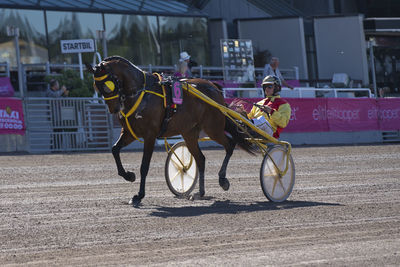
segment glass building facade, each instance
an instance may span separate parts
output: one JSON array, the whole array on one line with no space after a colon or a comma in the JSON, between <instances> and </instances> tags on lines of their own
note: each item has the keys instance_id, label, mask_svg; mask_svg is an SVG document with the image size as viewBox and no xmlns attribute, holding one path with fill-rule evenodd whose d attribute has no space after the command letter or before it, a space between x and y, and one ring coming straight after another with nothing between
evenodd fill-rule
<instances>
[{"instance_id":1,"label":"glass building facade","mask_svg":"<svg viewBox=\"0 0 400 267\"><path fill-rule=\"evenodd\" d=\"M61 54L60 40L79 39L96 39L98 30L105 30L107 55L120 55L130 60L137 65L172 65L177 63L180 51L186 51L200 64L209 66L208 21L206 17L199 16L191 17L186 17L174 15L166 16L162 13L158 14L130 14L126 11L122 13L112 13L112 9L105 12L86 12L75 8L71 11L67 10L59 10L55 8L39 10L30 9L0 8L0 62L9 62L12 67L16 67L16 58L13 37L7 36L7 26L18 27L20 32L19 41L22 64L37 63L44 63L48 61L52 63L78 63L78 57L74 54ZM92 62L94 53L87 53L82 55L84 60ZM96 40L98 51L103 55L102 41ZM96 5L102 1L94 1Z\"/></svg>"}]
</instances>

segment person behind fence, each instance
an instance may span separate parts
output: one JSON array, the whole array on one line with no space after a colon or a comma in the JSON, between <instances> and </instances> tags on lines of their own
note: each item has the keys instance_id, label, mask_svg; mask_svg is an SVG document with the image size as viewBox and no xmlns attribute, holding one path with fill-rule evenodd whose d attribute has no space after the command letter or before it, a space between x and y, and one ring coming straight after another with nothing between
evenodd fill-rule
<instances>
[{"instance_id":1,"label":"person behind fence","mask_svg":"<svg viewBox=\"0 0 400 267\"><path fill-rule=\"evenodd\" d=\"M281 83L282 84L289 88L293 90L294 88L286 82L281 73L278 67L279 67L279 58L275 57L272 57L270 63L265 65L263 73L264 78L265 77L269 75L273 75L278 77L280 79Z\"/></svg>"},{"instance_id":2,"label":"person behind fence","mask_svg":"<svg viewBox=\"0 0 400 267\"><path fill-rule=\"evenodd\" d=\"M270 135L278 139L282 131L288 124L290 119L291 113L291 108L288 102L280 97L279 93L281 90L281 84L280 80L277 76L269 75L263 79L262 86L265 94L265 98L254 105L249 113L247 113L247 117L252 120L256 126L264 131ZM245 110L242 104L238 110L242 112Z\"/></svg>"},{"instance_id":3,"label":"person behind fence","mask_svg":"<svg viewBox=\"0 0 400 267\"><path fill-rule=\"evenodd\" d=\"M50 85L46 92L46 96L56 98L64 96L68 96L69 92L64 85L60 87L59 83L57 80L53 79L51 81L50 79L49 85Z\"/></svg>"},{"instance_id":4,"label":"person behind fence","mask_svg":"<svg viewBox=\"0 0 400 267\"><path fill-rule=\"evenodd\" d=\"M174 75L174 76L179 77L193 77L191 70L191 66L192 67L197 65L197 63L191 60L191 56L186 52L184 51L180 53L180 57L178 65L178 70Z\"/></svg>"}]
</instances>

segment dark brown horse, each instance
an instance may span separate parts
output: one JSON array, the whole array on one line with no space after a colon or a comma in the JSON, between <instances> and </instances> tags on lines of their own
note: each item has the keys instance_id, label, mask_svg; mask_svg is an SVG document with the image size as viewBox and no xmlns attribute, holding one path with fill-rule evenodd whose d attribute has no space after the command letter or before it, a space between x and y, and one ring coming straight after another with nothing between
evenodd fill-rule
<instances>
[{"instance_id":1,"label":"dark brown horse","mask_svg":"<svg viewBox=\"0 0 400 267\"><path fill-rule=\"evenodd\" d=\"M164 105L163 90L158 76L147 73L120 56L113 56L105 59L94 67L86 63L87 68L94 76L95 86L107 103L110 113L118 113L122 127L121 136L111 149L118 169L118 174L128 181L133 182L135 178L135 173L124 170L120 157L120 150L138 138L142 138L144 142L144 148L140 171L141 178L139 193L132 198L132 203L138 205L145 195L145 183L156 139L160 134L166 111ZM219 173L219 184L224 190L228 190L230 185L226 175L227 164L237 143L249 152L251 146L247 143L242 135L237 131L236 126L217 109L183 90L183 104L177 108L176 112L169 120L166 129L162 132L162 137L168 137L178 135L182 135L190 152L195 159L199 170L199 194L202 198L205 193L204 180L205 158L198 145L199 134L202 129L210 138L223 146L227 152ZM201 92L220 104L224 104L224 99L220 88L207 80L199 79L190 79L185 82L192 84Z\"/></svg>"}]
</instances>

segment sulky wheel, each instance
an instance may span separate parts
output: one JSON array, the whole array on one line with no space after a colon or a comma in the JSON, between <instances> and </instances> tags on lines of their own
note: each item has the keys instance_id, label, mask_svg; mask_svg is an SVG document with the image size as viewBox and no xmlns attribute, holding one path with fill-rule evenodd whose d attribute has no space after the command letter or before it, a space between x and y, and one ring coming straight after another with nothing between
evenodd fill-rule
<instances>
[{"instance_id":1,"label":"sulky wheel","mask_svg":"<svg viewBox=\"0 0 400 267\"><path fill-rule=\"evenodd\" d=\"M173 145L169 152L166 160L165 169L165 176L167 184L172 193L179 197L187 196L194 188L197 182L198 176L198 170L197 165L194 158L187 148L186 144L182 141L177 143Z\"/></svg>"},{"instance_id":2,"label":"sulky wheel","mask_svg":"<svg viewBox=\"0 0 400 267\"><path fill-rule=\"evenodd\" d=\"M289 160L287 160L287 151L284 147L280 146L273 146L268 149L268 153L264 157L261 168L260 173L260 180L262 189L264 194L270 201L275 202L282 202L286 200L290 195L292 191L295 181L295 169L293 160L290 154ZM286 173L284 175L280 175L279 172L283 172L286 168L286 164L288 164L288 168Z\"/></svg>"}]
</instances>

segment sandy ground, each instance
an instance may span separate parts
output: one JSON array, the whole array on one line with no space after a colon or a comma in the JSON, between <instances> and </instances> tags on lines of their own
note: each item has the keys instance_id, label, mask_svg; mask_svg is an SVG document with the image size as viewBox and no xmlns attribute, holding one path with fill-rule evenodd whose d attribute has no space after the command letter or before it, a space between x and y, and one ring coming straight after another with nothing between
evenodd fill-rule
<instances>
[{"instance_id":1,"label":"sandy ground","mask_svg":"<svg viewBox=\"0 0 400 267\"><path fill-rule=\"evenodd\" d=\"M198 266L335 265L375 266L400 265L400 144L389 145L309 147L294 147L293 153L296 169L296 184L288 201L281 204L270 203L263 195L258 178L262 157L252 157L239 150L235 151L229 166L228 174L231 184L230 190L225 192L218 185L217 172L224 156L223 150L206 150L206 200L189 201L174 197L167 187L164 176L165 152L155 152L147 182L147 195L138 209L127 204L129 200L138 190L139 182L129 183L118 177L111 153L89 153L38 155L0 155L0 265L74 265L109 266L113 265ZM121 155L125 166L138 173L142 153L126 152Z\"/></svg>"}]
</instances>

